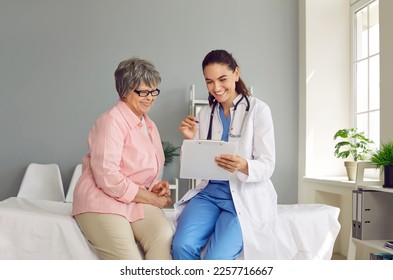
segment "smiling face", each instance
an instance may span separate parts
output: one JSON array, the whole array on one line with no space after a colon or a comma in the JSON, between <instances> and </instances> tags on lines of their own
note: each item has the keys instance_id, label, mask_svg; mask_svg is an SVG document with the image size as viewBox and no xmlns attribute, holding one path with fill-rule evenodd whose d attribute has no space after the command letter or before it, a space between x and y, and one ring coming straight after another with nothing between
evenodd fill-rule
<instances>
[{"instance_id":1,"label":"smiling face","mask_svg":"<svg viewBox=\"0 0 393 280\"><path fill-rule=\"evenodd\" d=\"M239 70L237 67L233 72L226 64L212 63L205 66L203 70L204 75L207 88L210 94L212 94L216 100L222 104L223 106L228 105L229 107L232 105L232 101L235 99L238 94L235 89L236 83L239 79Z\"/></svg>"},{"instance_id":2,"label":"smiling face","mask_svg":"<svg viewBox=\"0 0 393 280\"><path fill-rule=\"evenodd\" d=\"M130 90L127 94L123 99L124 101L131 110L132 110L141 120L143 115L149 112L153 105L155 100L156 100L157 96L153 96L150 94L145 97L142 97L137 94L134 90ZM152 91L156 89L156 87L151 87L147 86L142 82L136 90L143 91L147 90L148 91Z\"/></svg>"}]
</instances>

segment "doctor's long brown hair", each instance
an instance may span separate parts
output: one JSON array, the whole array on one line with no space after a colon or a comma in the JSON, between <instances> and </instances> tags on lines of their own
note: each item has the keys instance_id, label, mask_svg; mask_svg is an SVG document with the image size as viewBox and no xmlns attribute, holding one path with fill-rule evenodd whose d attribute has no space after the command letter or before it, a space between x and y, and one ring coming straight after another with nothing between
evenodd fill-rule
<instances>
[{"instance_id":1,"label":"doctor's long brown hair","mask_svg":"<svg viewBox=\"0 0 393 280\"><path fill-rule=\"evenodd\" d=\"M238 65L236 61L230 53L225 50L213 50L207 54L204 59L202 63L202 70L204 70L206 66L207 66L214 63L220 64L227 65L228 69L229 69L234 72ZM239 76L239 80L236 82L235 89L237 93L242 94L246 96L250 96L251 94L247 88L247 87L241 78ZM215 101L215 98L209 93L208 101L211 106Z\"/></svg>"}]
</instances>

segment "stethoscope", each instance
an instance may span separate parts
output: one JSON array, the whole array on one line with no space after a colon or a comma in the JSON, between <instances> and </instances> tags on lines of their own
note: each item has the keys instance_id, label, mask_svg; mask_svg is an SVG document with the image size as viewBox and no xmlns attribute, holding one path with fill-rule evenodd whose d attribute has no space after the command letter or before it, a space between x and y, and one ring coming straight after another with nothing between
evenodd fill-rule
<instances>
[{"instance_id":1,"label":"stethoscope","mask_svg":"<svg viewBox=\"0 0 393 280\"><path fill-rule=\"evenodd\" d=\"M250 102L247 96L243 94L242 93L242 97L238 100L234 106L233 111L233 120L232 120L230 129L229 134L230 137L238 138L241 137L241 133L244 122L244 120L250 108ZM238 106L245 97L247 104L245 113L243 117L242 122L237 134L236 135L233 131L233 124L235 120L236 112ZM214 99L210 116L209 130L208 131L207 140L211 140L212 132L213 117L215 109L218 103L218 101Z\"/></svg>"}]
</instances>

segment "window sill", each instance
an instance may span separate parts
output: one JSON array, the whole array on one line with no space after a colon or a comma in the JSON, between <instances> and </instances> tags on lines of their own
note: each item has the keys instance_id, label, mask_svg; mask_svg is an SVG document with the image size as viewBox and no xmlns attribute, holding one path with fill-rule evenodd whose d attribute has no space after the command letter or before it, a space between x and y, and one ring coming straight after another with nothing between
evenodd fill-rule
<instances>
[{"instance_id":1,"label":"window sill","mask_svg":"<svg viewBox=\"0 0 393 280\"><path fill-rule=\"evenodd\" d=\"M349 181L347 177L345 176L338 176L320 177L304 176L302 180L305 182L320 183L338 186L341 186L350 188L354 188L355 186L355 181Z\"/></svg>"}]
</instances>

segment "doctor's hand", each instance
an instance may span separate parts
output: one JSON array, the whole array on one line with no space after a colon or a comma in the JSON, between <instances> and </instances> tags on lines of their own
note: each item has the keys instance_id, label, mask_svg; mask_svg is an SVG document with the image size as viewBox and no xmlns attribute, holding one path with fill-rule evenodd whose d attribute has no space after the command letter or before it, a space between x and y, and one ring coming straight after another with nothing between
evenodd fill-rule
<instances>
[{"instance_id":1,"label":"doctor's hand","mask_svg":"<svg viewBox=\"0 0 393 280\"><path fill-rule=\"evenodd\" d=\"M198 128L197 126L198 126L196 117L191 115L189 115L180 123L179 130L183 135L185 139L193 139L195 135Z\"/></svg>"},{"instance_id":2,"label":"doctor's hand","mask_svg":"<svg viewBox=\"0 0 393 280\"><path fill-rule=\"evenodd\" d=\"M239 156L240 155L223 154L215 158L215 163L216 161L217 165L226 170L232 173L239 171L247 175L248 175L248 164L247 160Z\"/></svg>"}]
</instances>

